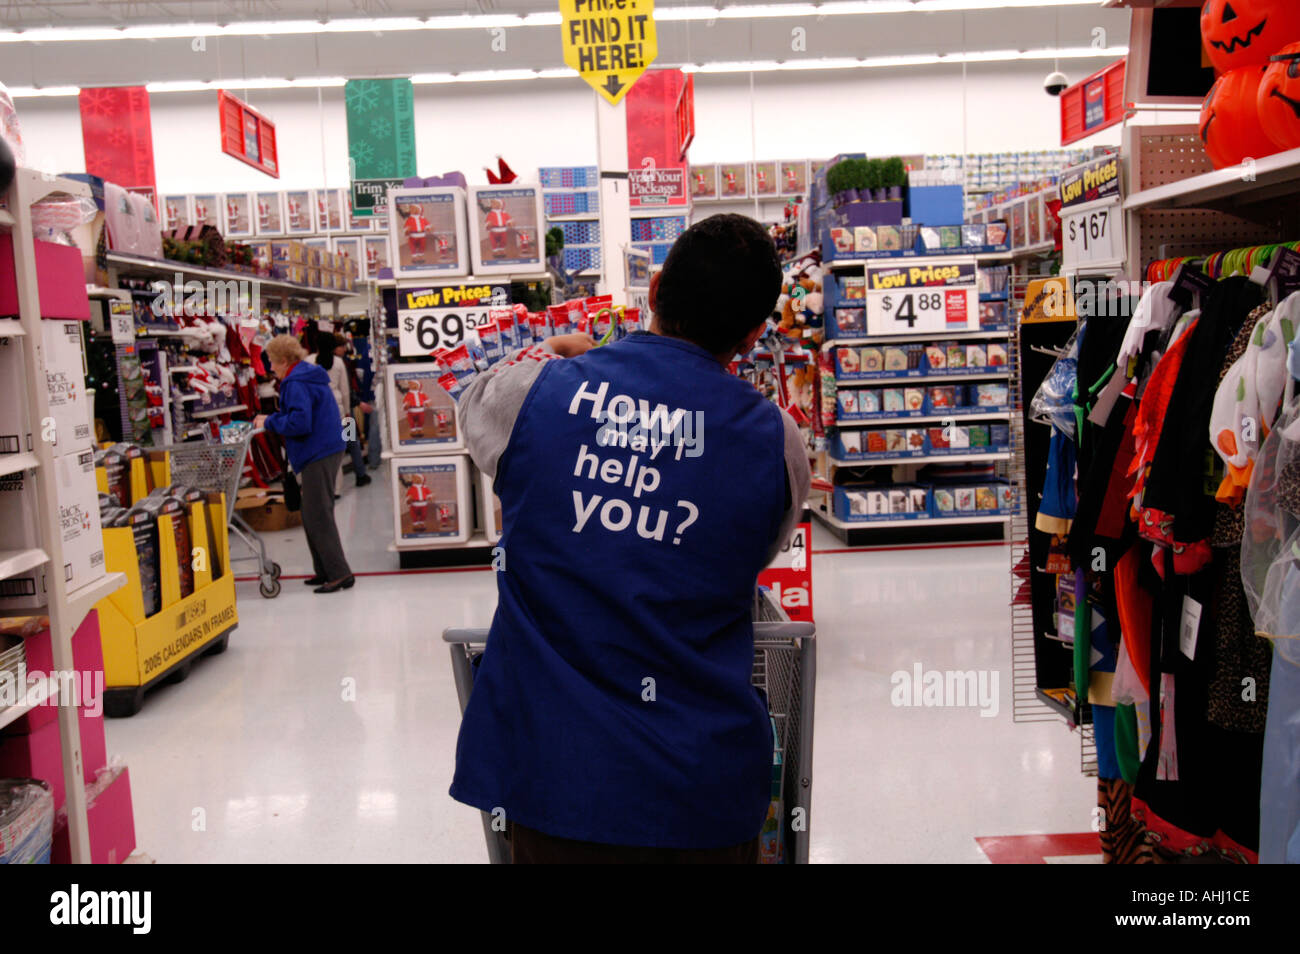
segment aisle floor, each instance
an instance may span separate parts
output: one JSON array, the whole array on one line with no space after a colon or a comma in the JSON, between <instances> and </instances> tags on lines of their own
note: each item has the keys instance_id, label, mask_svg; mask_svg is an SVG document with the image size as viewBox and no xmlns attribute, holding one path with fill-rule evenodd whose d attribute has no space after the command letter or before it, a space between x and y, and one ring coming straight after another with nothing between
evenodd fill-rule
<instances>
[{"instance_id":1,"label":"aisle floor","mask_svg":"<svg viewBox=\"0 0 1300 954\"><path fill-rule=\"evenodd\" d=\"M260 598L255 582L238 586L239 625L225 654L200 660L186 681L152 691L137 716L107 722L109 751L130 766L138 846L161 862L483 862L486 857L479 814L448 798L459 712L442 630L450 626L487 626L495 603L495 579L490 570L396 572L397 557L386 549L392 538L391 493L385 470L359 490L347 479L338 520L359 583L350 591L318 596L293 577L311 573L301 529L266 535L274 557L285 569L284 591L274 601ZM840 542L817 525L813 539L814 600L819 650L811 839L813 862L987 862L976 837L1088 831L1096 798L1095 781L1079 774L1079 738L1060 722L1016 724L1011 713L1008 558L1005 546L843 552ZM985 716L979 708L902 707L891 704L892 674L919 666L924 670L981 670L998 676L996 715Z\"/></svg>"}]
</instances>

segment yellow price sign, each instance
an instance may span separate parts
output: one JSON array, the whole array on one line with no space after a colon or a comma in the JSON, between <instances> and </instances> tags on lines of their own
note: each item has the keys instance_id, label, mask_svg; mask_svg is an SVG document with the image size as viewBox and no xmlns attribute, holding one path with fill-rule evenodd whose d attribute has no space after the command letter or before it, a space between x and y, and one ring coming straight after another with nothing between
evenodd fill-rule
<instances>
[{"instance_id":1,"label":"yellow price sign","mask_svg":"<svg viewBox=\"0 0 1300 954\"><path fill-rule=\"evenodd\" d=\"M610 103L616 106L658 55L653 0L560 0L564 61Z\"/></svg>"}]
</instances>

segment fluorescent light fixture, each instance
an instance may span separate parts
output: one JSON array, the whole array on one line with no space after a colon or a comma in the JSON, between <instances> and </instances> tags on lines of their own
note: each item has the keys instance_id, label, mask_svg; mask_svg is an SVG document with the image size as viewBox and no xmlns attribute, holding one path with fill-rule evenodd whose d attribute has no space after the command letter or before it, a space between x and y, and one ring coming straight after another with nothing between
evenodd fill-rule
<instances>
[{"instance_id":1,"label":"fluorescent light fixture","mask_svg":"<svg viewBox=\"0 0 1300 954\"><path fill-rule=\"evenodd\" d=\"M320 20L256 20L227 23L182 23L131 25L120 27L48 27L0 31L0 43L95 42L131 39L142 40L299 35L408 32L413 31L483 29L558 25L563 21L558 11L522 15L476 14L426 17L347 18ZM786 18L964 11L1097 5L1097 0L829 0L823 3L755 4L716 6L663 7L655 12L655 19L660 22L697 22L724 19Z\"/></svg>"},{"instance_id":2,"label":"fluorescent light fixture","mask_svg":"<svg viewBox=\"0 0 1300 954\"><path fill-rule=\"evenodd\" d=\"M1089 47L1019 51L1014 50L943 54L920 54L861 58L837 58L720 62L678 65L683 72L705 74L895 68L983 62L990 63L1040 60L1109 59L1127 55L1128 47L1117 46L1104 49ZM345 86L344 77L304 77L300 78L273 78L233 79L226 81L170 81L147 83L146 90L157 93L201 92L220 89L239 90L249 89L268 90L300 88L333 88ZM438 85L459 83L512 82L577 77L576 72L567 68L546 68L413 74L410 78L414 85ZM9 91L14 98L76 96L80 88L73 86L11 87Z\"/></svg>"}]
</instances>

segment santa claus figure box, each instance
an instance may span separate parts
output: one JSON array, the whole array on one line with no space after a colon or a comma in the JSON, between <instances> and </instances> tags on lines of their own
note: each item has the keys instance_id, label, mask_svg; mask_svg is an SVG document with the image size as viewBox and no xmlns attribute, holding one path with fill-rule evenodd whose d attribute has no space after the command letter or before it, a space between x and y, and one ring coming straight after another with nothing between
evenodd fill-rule
<instances>
[{"instance_id":1,"label":"santa claus figure box","mask_svg":"<svg viewBox=\"0 0 1300 954\"><path fill-rule=\"evenodd\" d=\"M496 186L471 186L469 192L469 212L473 274L477 276L496 274L535 274L544 272L545 241L542 229L543 203L540 186L513 184Z\"/></svg>"},{"instance_id":2,"label":"santa claus figure box","mask_svg":"<svg viewBox=\"0 0 1300 954\"><path fill-rule=\"evenodd\" d=\"M396 277L422 277L430 275L464 276L468 273L468 242L465 221L466 196L464 190L457 188L407 188L390 190L388 224L391 240L391 254L390 265Z\"/></svg>"},{"instance_id":3,"label":"santa claus figure box","mask_svg":"<svg viewBox=\"0 0 1300 954\"><path fill-rule=\"evenodd\" d=\"M395 460L392 468L394 497L395 541L397 547L407 547L462 543L468 541L472 533L473 513L470 491L470 458L465 455L449 455L441 457L414 457Z\"/></svg>"},{"instance_id":4,"label":"santa claus figure box","mask_svg":"<svg viewBox=\"0 0 1300 954\"><path fill-rule=\"evenodd\" d=\"M393 451L400 454L421 453L425 454L464 448L464 438L459 425L455 400L438 380L447 372L440 363L428 363L389 365L387 371L390 442Z\"/></svg>"}]
</instances>

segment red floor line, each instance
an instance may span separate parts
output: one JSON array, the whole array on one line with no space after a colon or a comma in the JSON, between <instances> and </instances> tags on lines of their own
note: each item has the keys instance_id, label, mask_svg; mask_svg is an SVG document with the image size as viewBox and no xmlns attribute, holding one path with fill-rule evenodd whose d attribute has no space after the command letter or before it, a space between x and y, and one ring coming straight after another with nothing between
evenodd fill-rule
<instances>
[{"instance_id":1,"label":"red floor line","mask_svg":"<svg viewBox=\"0 0 1300 954\"><path fill-rule=\"evenodd\" d=\"M1094 832L983 837L974 839L992 864L1044 864L1047 856L1101 855L1100 836Z\"/></svg>"},{"instance_id":2,"label":"red floor line","mask_svg":"<svg viewBox=\"0 0 1300 954\"><path fill-rule=\"evenodd\" d=\"M979 541L977 542L965 542L880 546L864 545L866 546L823 549L811 549L811 555L818 555L886 551L961 548L997 546L1001 547L1007 545L1006 541Z\"/></svg>"}]
</instances>

